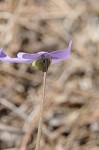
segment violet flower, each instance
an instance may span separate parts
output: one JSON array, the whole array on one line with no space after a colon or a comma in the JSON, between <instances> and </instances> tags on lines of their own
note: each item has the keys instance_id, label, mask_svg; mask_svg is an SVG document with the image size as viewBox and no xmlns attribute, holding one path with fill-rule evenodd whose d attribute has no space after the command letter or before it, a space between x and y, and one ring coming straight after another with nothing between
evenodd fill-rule
<instances>
[{"instance_id":1,"label":"violet flower","mask_svg":"<svg viewBox=\"0 0 99 150\"><path fill-rule=\"evenodd\" d=\"M34 63L35 61L35 65L39 67L41 64L41 69L42 68L42 64L43 65L47 63L48 64L47 66L47 70L48 68L51 62L51 64L52 64L56 63L60 61L66 60L70 55L71 45L72 45L72 41L70 41L68 48L64 50L59 50L55 51L48 53L50 52L46 52L42 51L35 54L32 54L21 52L18 53L16 58L12 58L10 57L5 54L2 48L0 50L0 59L1 61L5 61L15 63L25 63L30 64L31 62L33 67L34 65L33 61Z\"/></svg>"},{"instance_id":2,"label":"violet flower","mask_svg":"<svg viewBox=\"0 0 99 150\"><path fill-rule=\"evenodd\" d=\"M1 47L0 52L0 59L1 61L5 61L15 63L25 63L30 64L31 62L32 66L37 66L39 70L42 70L40 71L44 72L43 81L43 90L41 102L40 109L40 114L38 130L37 136L36 149L34 150L40 150L40 143L42 127L43 114L45 98L45 94L46 78L46 73L51 63L53 64L58 62L61 61L66 60L68 57L69 59L71 47L72 43L72 41L70 41L68 48L64 50L59 50L51 52L50 53L42 51L35 54L31 54L20 52L18 53L16 58L12 58L6 55Z\"/></svg>"}]
</instances>

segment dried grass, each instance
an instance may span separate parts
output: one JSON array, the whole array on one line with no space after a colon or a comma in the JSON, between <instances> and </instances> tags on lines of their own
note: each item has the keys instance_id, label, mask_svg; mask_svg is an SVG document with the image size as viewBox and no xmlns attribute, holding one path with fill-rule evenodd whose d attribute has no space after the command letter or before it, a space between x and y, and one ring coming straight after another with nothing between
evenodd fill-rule
<instances>
[{"instance_id":1,"label":"dried grass","mask_svg":"<svg viewBox=\"0 0 99 150\"><path fill-rule=\"evenodd\" d=\"M66 48L71 38L73 42L73 45L70 59L64 62L59 63L50 67L47 75L47 79L46 100L44 113L43 130L41 144L41 150L98 150L99 148L99 92L98 94L99 86L99 4L98 0L91 1L89 0L84 1L80 0L52 0L48 1L42 0L16 0L18 1L10 0L0 0L0 47L4 48L7 54L14 57L19 51L23 51L33 53L40 51L51 51ZM31 150L35 148L39 111L39 105L41 97L42 85L42 73L35 69L23 64L13 64L0 62L0 150Z\"/></svg>"}]
</instances>

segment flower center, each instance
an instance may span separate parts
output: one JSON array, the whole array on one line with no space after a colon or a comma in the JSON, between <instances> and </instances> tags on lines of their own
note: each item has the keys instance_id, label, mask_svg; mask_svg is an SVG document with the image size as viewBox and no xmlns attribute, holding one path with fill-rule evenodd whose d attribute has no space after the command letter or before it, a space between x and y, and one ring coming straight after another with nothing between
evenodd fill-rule
<instances>
[{"instance_id":1,"label":"flower center","mask_svg":"<svg viewBox=\"0 0 99 150\"><path fill-rule=\"evenodd\" d=\"M51 58L45 58L47 57L43 54L42 54L40 59L35 61L34 63L33 61L32 66L36 66L37 66L39 70L43 72L47 72L48 69L51 63ZM35 65L34 64L35 62Z\"/></svg>"}]
</instances>

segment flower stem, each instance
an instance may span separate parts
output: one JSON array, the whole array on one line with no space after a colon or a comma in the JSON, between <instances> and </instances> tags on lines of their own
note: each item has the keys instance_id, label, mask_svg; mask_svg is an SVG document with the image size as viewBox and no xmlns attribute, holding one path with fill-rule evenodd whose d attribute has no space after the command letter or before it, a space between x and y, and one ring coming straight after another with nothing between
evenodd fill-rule
<instances>
[{"instance_id":1,"label":"flower stem","mask_svg":"<svg viewBox=\"0 0 99 150\"><path fill-rule=\"evenodd\" d=\"M39 124L38 127L37 139L36 146L35 150L40 150L40 143L42 128L42 124L43 116L44 104L45 98L45 94L46 80L46 72L44 72L43 81L43 92L41 101L40 110Z\"/></svg>"}]
</instances>

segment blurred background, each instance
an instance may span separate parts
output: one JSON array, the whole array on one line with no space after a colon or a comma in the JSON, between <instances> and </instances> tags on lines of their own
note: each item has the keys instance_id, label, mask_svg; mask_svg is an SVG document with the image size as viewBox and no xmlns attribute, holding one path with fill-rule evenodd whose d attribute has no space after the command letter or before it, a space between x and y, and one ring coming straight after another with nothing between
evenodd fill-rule
<instances>
[{"instance_id":1,"label":"blurred background","mask_svg":"<svg viewBox=\"0 0 99 150\"><path fill-rule=\"evenodd\" d=\"M73 40L71 55L69 59L51 66L48 71L47 75L46 98L43 121L43 127L41 143L41 150L99 150L99 1L97 0L34 0L0 0L0 45L9 56L14 57L16 56L18 52L22 51L30 53L35 53L41 51L46 51L50 52L56 50L67 48L70 40ZM0 61L0 150L33 150L35 147L39 114L39 109L42 92L43 73L32 67L25 64L14 64Z\"/></svg>"}]
</instances>

